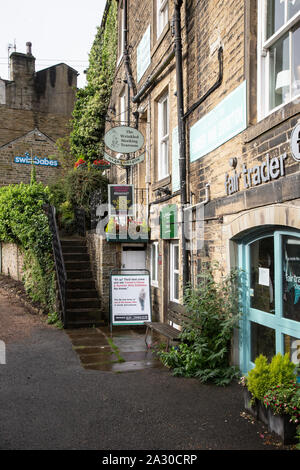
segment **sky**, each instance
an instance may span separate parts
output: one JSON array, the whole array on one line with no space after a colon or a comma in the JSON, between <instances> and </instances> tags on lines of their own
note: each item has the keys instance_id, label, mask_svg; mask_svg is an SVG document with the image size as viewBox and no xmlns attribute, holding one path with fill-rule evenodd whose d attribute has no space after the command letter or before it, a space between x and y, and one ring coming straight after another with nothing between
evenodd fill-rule
<instances>
[{"instance_id":1,"label":"sky","mask_svg":"<svg viewBox=\"0 0 300 470\"><path fill-rule=\"evenodd\" d=\"M79 72L78 81L78 88L84 87L86 82L84 71L88 65L88 56L96 34L97 28L101 22L106 0L52 0L48 1L34 0L15 0L11 2L2 2L0 17L0 78L9 79L8 70L8 46L15 43L17 52L26 53L26 42L32 42L32 53L36 60L36 72L56 64L63 62L70 66Z\"/></svg>"}]
</instances>

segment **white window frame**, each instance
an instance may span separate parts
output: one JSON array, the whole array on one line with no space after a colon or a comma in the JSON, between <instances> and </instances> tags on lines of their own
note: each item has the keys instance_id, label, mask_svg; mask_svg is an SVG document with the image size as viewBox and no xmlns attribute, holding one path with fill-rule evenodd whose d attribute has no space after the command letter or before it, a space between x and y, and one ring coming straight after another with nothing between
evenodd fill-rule
<instances>
[{"instance_id":1,"label":"white window frame","mask_svg":"<svg viewBox=\"0 0 300 470\"><path fill-rule=\"evenodd\" d=\"M158 102L158 180L161 180L169 176L169 101L168 92L162 96ZM167 108L167 112L165 117L164 108L166 104ZM165 134L164 129L167 129ZM164 121L166 117L166 122Z\"/></svg>"},{"instance_id":2,"label":"white window frame","mask_svg":"<svg viewBox=\"0 0 300 470\"><path fill-rule=\"evenodd\" d=\"M158 287L158 241L151 243L151 255L150 259L151 267L151 285L155 287ZM153 266L154 264L154 268L153 270Z\"/></svg>"},{"instance_id":3,"label":"white window frame","mask_svg":"<svg viewBox=\"0 0 300 470\"><path fill-rule=\"evenodd\" d=\"M288 99L278 106L271 109L269 104L270 92L270 70L269 66L270 62L270 56L269 52L271 47L282 37L289 32L289 52L290 74L290 85L292 84L292 57L291 36L293 27L297 24L300 24L300 11L294 15L291 19L286 21L283 26L278 29L270 38L266 39L267 33L266 27L267 21L267 0L258 0L258 18L257 49L257 105L258 121L259 121L286 105L288 103L300 97L300 93L296 96L292 97L292 91L290 86L290 95ZM281 0L285 2L285 15L287 15L287 2L290 0Z\"/></svg>"},{"instance_id":4,"label":"white window frame","mask_svg":"<svg viewBox=\"0 0 300 470\"><path fill-rule=\"evenodd\" d=\"M157 38L159 38L162 33L164 29L164 28L168 22L168 12L169 14L168 7L168 0L156 0L157 20Z\"/></svg>"},{"instance_id":5,"label":"white window frame","mask_svg":"<svg viewBox=\"0 0 300 470\"><path fill-rule=\"evenodd\" d=\"M125 86L119 97L119 117L120 125L126 125L127 121L126 120L126 99Z\"/></svg>"},{"instance_id":6,"label":"white window frame","mask_svg":"<svg viewBox=\"0 0 300 470\"><path fill-rule=\"evenodd\" d=\"M178 240L176 241L171 243L170 246L170 299L171 301L176 303L180 303L180 299L175 297L175 274L179 275L178 276L178 293L179 295L180 288L179 279L180 255L179 244ZM179 248L178 249L178 269L175 269L175 256L174 258L175 247Z\"/></svg>"}]
</instances>

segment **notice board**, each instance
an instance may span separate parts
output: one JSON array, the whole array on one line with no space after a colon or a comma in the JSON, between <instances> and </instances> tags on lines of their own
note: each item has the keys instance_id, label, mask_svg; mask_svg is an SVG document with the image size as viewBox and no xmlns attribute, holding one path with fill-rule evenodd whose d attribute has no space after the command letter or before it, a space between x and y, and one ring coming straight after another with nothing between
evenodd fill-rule
<instances>
[{"instance_id":1,"label":"notice board","mask_svg":"<svg viewBox=\"0 0 300 470\"><path fill-rule=\"evenodd\" d=\"M111 325L142 325L146 321L151 321L151 303L150 280L150 273L143 270L140 274L135 269L133 274L128 269L125 273L111 274L110 279L110 303Z\"/></svg>"}]
</instances>

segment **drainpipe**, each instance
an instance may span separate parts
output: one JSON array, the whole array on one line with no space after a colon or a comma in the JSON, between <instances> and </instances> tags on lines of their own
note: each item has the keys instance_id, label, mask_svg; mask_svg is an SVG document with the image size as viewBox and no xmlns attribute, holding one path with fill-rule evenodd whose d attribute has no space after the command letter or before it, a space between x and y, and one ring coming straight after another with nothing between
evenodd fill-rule
<instances>
[{"instance_id":1,"label":"drainpipe","mask_svg":"<svg viewBox=\"0 0 300 470\"><path fill-rule=\"evenodd\" d=\"M186 139L184 113L183 84L182 50L181 27L181 7L183 3L183 0L175 0L174 5L175 6L174 13L174 26L175 38L174 36L175 48L176 76L177 90L177 103L178 125L179 149L179 166L181 186L180 194L181 214L181 250L182 272L183 290L189 281L189 262L186 244L184 218L184 207L187 203L186 184Z\"/></svg>"},{"instance_id":2,"label":"drainpipe","mask_svg":"<svg viewBox=\"0 0 300 470\"><path fill-rule=\"evenodd\" d=\"M129 54L128 51L128 1L124 0L124 4L123 23L124 27L123 32L123 48L124 64L126 72L126 79L127 85L128 99L127 103L128 108L127 113L128 111L127 125L130 126L131 116L131 102L130 98L131 94L130 90L132 89L134 94L135 90L135 87L132 74ZM130 182L131 168L126 166L126 183L129 184Z\"/></svg>"}]
</instances>

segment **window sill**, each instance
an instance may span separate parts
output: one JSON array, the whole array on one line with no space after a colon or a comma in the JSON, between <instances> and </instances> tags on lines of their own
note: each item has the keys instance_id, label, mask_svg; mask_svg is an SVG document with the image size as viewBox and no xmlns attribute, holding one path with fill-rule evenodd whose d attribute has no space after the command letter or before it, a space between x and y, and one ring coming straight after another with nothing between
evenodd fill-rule
<instances>
[{"instance_id":1,"label":"window sill","mask_svg":"<svg viewBox=\"0 0 300 470\"><path fill-rule=\"evenodd\" d=\"M264 118L256 124L252 125L245 133L245 138L244 142L248 143L255 139L266 132L287 120L294 116L294 115L299 114L299 105L292 102L290 102L279 109L270 114Z\"/></svg>"}]
</instances>

